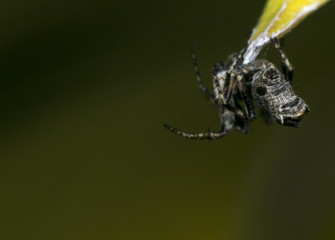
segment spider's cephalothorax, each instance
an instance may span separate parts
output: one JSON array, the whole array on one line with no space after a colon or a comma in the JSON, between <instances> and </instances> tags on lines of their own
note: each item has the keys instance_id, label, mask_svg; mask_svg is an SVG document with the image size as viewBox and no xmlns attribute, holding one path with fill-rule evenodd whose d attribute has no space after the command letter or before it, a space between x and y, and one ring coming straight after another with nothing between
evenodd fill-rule
<instances>
[{"instance_id":1,"label":"spider's cephalothorax","mask_svg":"<svg viewBox=\"0 0 335 240\"><path fill-rule=\"evenodd\" d=\"M220 93L216 86L217 81L218 82L222 90L227 82L226 77L229 65L225 65L223 62L219 62L212 68L213 79L218 80L213 82L214 84L214 93L216 105L218 106L218 109L221 120L222 127L226 132L230 132L235 126L239 130L244 133L248 133L249 129L249 120L241 118L236 116L234 112L225 107L219 107L222 106L222 102L220 98ZM233 89L231 94L233 95L229 99L229 103L232 107L236 108L240 111L242 111L242 108L237 100L241 98L237 94L237 89Z\"/></svg>"},{"instance_id":2,"label":"spider's cephalothorax","mask_svg":"<svg viewBox=\"0 0 335 240\"><path fill-rule=\"evenodd\" d=\"M293 68L281 48L278 39L272 39L281 59L283 73L277 70L274 65L266 60L256 60L246 65L242 65L245 49L238 54L232 54L227 63L218 62L213 68L213 75L214 95L203 85L200 75L194 48L192 48L192 57L194 68L199 86L202 91L206 96L217 108L221 117L222 130L218 132L187 133L179 129L173 128L166 124L164 126L171 131L186 138L193 139L216 139L222 137L231 132L234 127L244 133L249 132L249 121L255 120L255 114L254 103L260 108L263 117L268 124L277 121L283 125L297 127L305 114L310 110L303 100L295 94L292 88L291 83L293 75ZM245 110L244 112L239 102L244 102Z\"/></svg>"}]
</instances>

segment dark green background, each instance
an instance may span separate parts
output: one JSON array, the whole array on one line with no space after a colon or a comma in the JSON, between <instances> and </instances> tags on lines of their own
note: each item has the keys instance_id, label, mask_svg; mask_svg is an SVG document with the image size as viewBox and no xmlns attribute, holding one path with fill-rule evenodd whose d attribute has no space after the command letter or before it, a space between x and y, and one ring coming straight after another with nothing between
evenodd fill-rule
<instances>
[{"instance_id":1,"label":"dark green background","mask_svg":"<svg viewBox=\"0 0 335 240\"><path fill-rule=\"evenodd\" d=\"M220 129L217 112L203 97L196 85L188 49L193 41L197 44L200 67L206 84L211 86L211 66L218 60L224 60L229 54L246 46L246 42L262 10L265 1L140 1L78 1L6 0L0 2L0 89L0 239L106 239L183 240L318 239L335 239L335 199L334 48L334 2L330 3L310 16L286 37L286 51L295 67L294 89L310 106L311 110L298 129L276 125L268 126L260 119L252 123L252 132L247 136L235 131L225 138L217 141L194 142L175 136L161 126L165 122L190 131ZM262 54L278 65L278 59L271 47Z\"/></svg>"}]
</instances>

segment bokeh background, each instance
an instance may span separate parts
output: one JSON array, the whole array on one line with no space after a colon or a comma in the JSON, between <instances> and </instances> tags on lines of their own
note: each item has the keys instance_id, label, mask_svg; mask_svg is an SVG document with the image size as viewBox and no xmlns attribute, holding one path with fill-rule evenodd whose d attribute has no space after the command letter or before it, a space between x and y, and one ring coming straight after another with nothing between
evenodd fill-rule
<instances>
[{"instance_id":1,"label":"bokeh background","mask_svg":"<svg viewBox=\"0 0 335 240\"><path fill-rule=\"evenodd\" d=\"M211 87L211 67L217 60L225 60L228 55L246 46L246 42L263 8L265 1L238 1L212 0L199 2L191 1L79 1L5 0L0 2L0 145L0 239L107 239L128 240L135 239L184 240L315 239L335 239L335 185L334 38L334 2L329 3L304 21L286 37L285 49L295 68L294 90L310 105L311 110L298 129L274 125L268 126L260 119L252 123L252 131L247 136L235 131L222 140L198 142L186 140L172 134L161 126L166 122L189 131L220 129L217 112L201 94L195 82L189 51L192 42L196 42L201 70L206 84ZM271 46L263 51L263 56L278 64L278 59Z\"/></svg>"}]
</instances>

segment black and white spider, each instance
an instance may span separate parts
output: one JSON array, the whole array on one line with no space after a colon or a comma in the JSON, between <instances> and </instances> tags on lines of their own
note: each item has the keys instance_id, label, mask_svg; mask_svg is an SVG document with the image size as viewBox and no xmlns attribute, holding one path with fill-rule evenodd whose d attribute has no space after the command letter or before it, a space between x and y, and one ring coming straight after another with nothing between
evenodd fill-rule
<instances>
[{"instance_id":1,"label":"black and white spider","mask_svg":"<svg viewBox=\"0 0 335 240\"><path fill-rule=\"evenodd\" d=\"M300 122L309 109L304 100L297 96L293 90L291 84L293 73L293 68L280 46L278 39L272 39L272 40L281 60L283 73L276 69L274 65L268 61L263 59L259 59L245 65L242 64L245 51L244 49L238 54L234 54L229 57L227 63L219 62L212 69L213 79L214 94L209 91L204 85L201 79L194 46L192 48L192 59L197 81L201 90L205 95L218 109L223 129L219 132L210 132L188 133L165 124L164 125L167 129L176 134L191 139L209 139L209 140L221 138L231 132L234 127L244 133L249 132L249 122L256 118L254 104L260 108L262 117L269 124L276 121L283 125L297 127ZM241 101L244 103L245 111L242 110L242 106L238 103Z\"/></svg>"}]
</instances>

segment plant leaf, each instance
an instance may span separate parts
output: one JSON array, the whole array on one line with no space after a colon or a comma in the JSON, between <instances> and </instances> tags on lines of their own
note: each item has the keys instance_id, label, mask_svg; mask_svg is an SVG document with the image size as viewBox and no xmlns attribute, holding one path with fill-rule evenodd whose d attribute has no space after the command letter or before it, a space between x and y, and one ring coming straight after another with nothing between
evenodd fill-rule
<instances>
[{"instance_id":1,"label":"plant leaf","mask_svg":"<svg viewBox=\"0 0 335 240\"><path fill-rule=\"evenodd\" d=\"M311 13L316 10L329 0L268 0L261 16L257 25L254 29L252 34L248 42L248 47L246 52L244 56L244 64L250 63L256 58L263 46L269 43L270 39L274 37L280 38L295 27L298 23Z\"/></svg>"}]
</instances>

